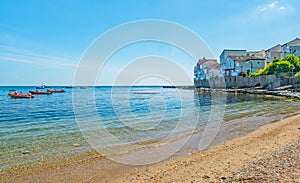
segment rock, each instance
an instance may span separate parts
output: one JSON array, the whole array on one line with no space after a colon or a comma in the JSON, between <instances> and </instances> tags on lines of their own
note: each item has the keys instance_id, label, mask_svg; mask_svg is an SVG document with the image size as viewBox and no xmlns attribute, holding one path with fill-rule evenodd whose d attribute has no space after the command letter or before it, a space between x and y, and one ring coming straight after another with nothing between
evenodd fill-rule
<instances>
[{"instance_id":1,"label":"rock","mask_svg":"<svg viewBox=\"0 0 300 183\"><path fill-rule=\"evenodd\" d=\"M30 151L25 151L23 152L21 153L23 154L30 154Z\"/></svg>"},{"instance_id":2,"label":"rock","mask_svg":"<svg viewBox=\"0 0 300 183\"><path fill-rule=\"evenodd\" d=\"M224 180L228 178L225 177L224 176L220 177L220 179Z\"/></svg>"},{"instance_id":3,"label":"rock","mask_svg":"<svg viewBox=\"0 0 300 183\"><path fill-rule=\"evenodd\" d=\"M202 176L202 178L207 179L211 178L207 175L203 175L205 176Z\"/></svg>"},{"instance_id":4,"label":"rock","mask_svg":"<svg viewBox=\"0 0 300 183\"><path fill-rule=\"evenodd\" d=\"M261 171L261 172L259 173L266 174L268 173L262 170Z\"/></svg>"},{"instance_id":5,"label":"rock","mask_svg":"<svg viewBox=\"0 0 300 183\"><path fill-rule=\"evenodd\" d=\"M79 144L73 144L74 147L79 147L81 145Z\"/></svg>"}]
</instances>

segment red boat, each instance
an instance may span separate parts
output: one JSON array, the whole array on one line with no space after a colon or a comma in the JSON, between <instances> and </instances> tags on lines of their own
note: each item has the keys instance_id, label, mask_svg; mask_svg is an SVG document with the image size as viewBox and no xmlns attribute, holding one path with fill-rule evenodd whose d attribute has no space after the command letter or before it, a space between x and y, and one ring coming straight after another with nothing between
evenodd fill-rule
<instances>
[{"instance_id":1,"label":"red boat","mask_svg":"<svg viewBox=\"0 0 300 183\"><path fill-rule=\"evenodd\" d=\"M7 94L9 95L9 96L13 98L34 98L34 96L30 94L24 94L16 92L11 92Z\"/></svg>"},{"instance_id":2,"label":"red boat","mask_svg":"<svg viewBox=\"0 0 300 183\"><path fill-rule=\"evenodd\" d=\"M58 90L52 89L51 90L47 90L47 92L58 93L64 93L66 91L62 89Z\"/></svg>"},{"instance_id":3,"label":"red boat","mask_svg":"<svg viewBox=\"0 0 300 183\"><path fill-rule=\"evenodd\" d=\"M35 94L40 95L38 94L43 95L47 95L52 94L52 92L46 91L47 92L41 91L37 91L39 90L34 91L30 90L29 92L32 94Z\"/></svg>"}]
</instances>

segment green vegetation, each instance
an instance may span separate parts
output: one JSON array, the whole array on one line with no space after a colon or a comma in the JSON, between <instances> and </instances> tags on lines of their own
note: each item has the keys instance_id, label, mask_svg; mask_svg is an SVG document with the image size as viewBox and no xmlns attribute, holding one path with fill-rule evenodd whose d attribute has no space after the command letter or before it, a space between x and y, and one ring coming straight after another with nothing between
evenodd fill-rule
<instances>
[{"instance_id":1,"label":"green vegetation","mask_svg":"<svg viewBox=\"0 0 300 183\"><path fill-rule=\"evenodd\" d=\"M277 74L284 73L296 73L296 75L300 76L300 58L292 54L286 56L281 60L280 60L277 58L274 59L273 62L266 67L262 70L261 71L250 74L250 76L256 76Z\"/></svg>"},{"instance_id":2,"label":"green vegetation","mask_svg":"<svg viewBox=\"0 0 300 183\"><path fill-rule=\"evenodd\" d=\"M295 77L300 77L300 72L297 72L295 75Z\"/></svg>"}]
</instances>

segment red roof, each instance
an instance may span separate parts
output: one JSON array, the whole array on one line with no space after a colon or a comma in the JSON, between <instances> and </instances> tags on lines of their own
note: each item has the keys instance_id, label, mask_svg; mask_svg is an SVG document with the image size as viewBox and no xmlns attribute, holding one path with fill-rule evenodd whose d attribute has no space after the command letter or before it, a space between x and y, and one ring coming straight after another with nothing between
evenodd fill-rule
<instances>
[{"instance_id":1,"label":"red roof","mask_svg":"<svg viewBox=\"0 0 300 183\"><path fill-rule=\"evenodd\" d=\"M220 68L220 64L219 63L215 63L206 67L208 71L209 70L214 69L219 69Z\"/></svg>"},{"instance_id":2,"label":"red roof","mask_svg":"<svg viewBox=\"0 0 300 183\"><path fill-rule=\"evenodd\" d=\"M199 59L197 63L197 65L203 65L205 63L209 63L209 65L216 63L217 63L217 60L215 59Z\"/></svg>"},{"instance_id":3,"label":"red roof","mask_svg":"<svg viewBox=\"0 0 300 183\"><path fill-rule=\"evenodd\" d=\"M228 56L234 61L242 61L257 60L266 60L263 58L261 58L253 56Z\"/></svg>"}]
</instances>

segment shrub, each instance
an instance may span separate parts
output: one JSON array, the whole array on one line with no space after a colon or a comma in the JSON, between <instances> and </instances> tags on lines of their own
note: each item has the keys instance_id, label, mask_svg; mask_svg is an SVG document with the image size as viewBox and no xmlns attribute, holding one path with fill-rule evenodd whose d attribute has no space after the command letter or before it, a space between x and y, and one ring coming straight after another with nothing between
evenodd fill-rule
<instances>
[{"instance_id":1,"label":"shrub","mask_svg":"<svg viewBox=\"0 0 300 183\"><path fill-rule=\"evenodd\" d=\"M297 77L300 77L300 72L298 72L293 76Z\"/></svg>"},{"instance_id":2,"label":"shrub","mask_svg":"<svg viewBox=\"0 0 300 183\"><path fill-rule=\"evenodd\" d=\"M262 70L254 73L251 73L250 76L255 76L268 75L275 74L286 73L299 72L297 73L300 77L300 72L299 74L300 68L300 58L296 56L291 54L284 57L284 59L280 60L277 58L274 59L273 62L266 67Z\"/></svg>"},{"instance_id":3,"label":"shrub","mask_svg":"<svg viewBox=\"0 0 300 183\"><path fill-rule=\"evenodd\" d=\"M292 54L286 56L281 60L286 61L287 61L291 63L294 67L294 72L299 72L300 70L300 62L299 57L296 56Z\"/></svg>"},{"instance_id":4,"label":"shrub","mask_svg":"<svg viewBox=\"0 0 300 183\"><path fill-rule=\"evenodd\" d=\"M294 70L294 66L288 61L282 60L274 63L272 63L267 67L266 74L275 74L286 73L290 73Z\"/></svg>"}]
</instances>

